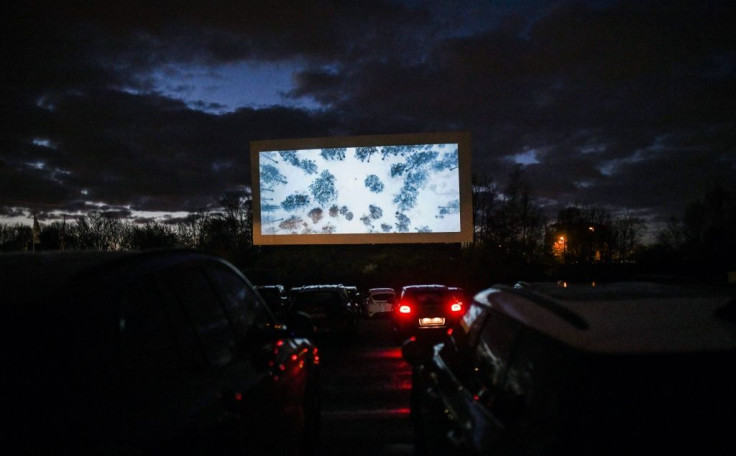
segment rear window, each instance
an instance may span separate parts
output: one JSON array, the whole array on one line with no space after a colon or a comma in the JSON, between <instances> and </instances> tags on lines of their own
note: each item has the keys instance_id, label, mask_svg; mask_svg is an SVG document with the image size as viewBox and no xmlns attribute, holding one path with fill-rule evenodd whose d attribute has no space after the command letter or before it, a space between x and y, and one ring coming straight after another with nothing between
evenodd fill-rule
<instances>
[{"instance_id":1,"label":"rear window","mask_svg":"<svg viewBox=\"0 0 736 456\"><path fill-rule=\"evenodd\" d=\"M375 294L371 295L371 299L378 301L393 301L395 295L386 293L382 293L380 294Z\"/></svg>"},{"instance_id":2,"label":"rear window","mask_svg":"<svg viewBox=\"0 0 736 456\"><path fill-rule=\"evenodd\" d=\"M430 289L426 290L411 290L404 296L414 301L418 305L422 306L425 305L439 305L444 304L448 296L448 291L445 289Z\"/></svg>"}]
</instances>

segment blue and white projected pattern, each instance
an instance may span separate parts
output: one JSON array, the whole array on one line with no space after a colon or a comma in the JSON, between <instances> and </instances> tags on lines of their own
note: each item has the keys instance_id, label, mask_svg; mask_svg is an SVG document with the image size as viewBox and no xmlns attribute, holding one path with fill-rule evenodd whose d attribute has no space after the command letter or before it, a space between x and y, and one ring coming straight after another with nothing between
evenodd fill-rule
<instances>
[{"instance_id":1,"label":"blue and white projected pattern","mask_svg":"<svg viewBox=\"0 0 736 456\"><path fill-rule=\"evenodd\" d=\"M421 144L415 145L263 151L259 154L261 222L261 235L401 233L460 233L460 198L458 160L458 144Z\"/></svg>"}]
</instances>

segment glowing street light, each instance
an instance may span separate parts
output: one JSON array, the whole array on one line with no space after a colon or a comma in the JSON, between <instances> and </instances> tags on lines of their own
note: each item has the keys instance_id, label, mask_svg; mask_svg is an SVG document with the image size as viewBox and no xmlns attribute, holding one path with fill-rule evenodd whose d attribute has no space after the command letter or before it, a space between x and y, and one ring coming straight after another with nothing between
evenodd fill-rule
<instances>
[{"instance_id":1,"label":"glowing street light","mask_svg":"<svg viewBox=\"0 0 736 456\"><path fill-rule=\"evenodd\" d=\"M563 255L562 260L563 258L563 263L566 263L566 255L567 239L564 237L566 236L560 236L560 241L562 242L563 248Z\"/></svg>"},{"instance_id":2,"label":"glowing street light","mask_svg":"<svg viewBox=\"0 0 736 456\"><path fill-rule=\"evenodd\" d=\"M554 246L555 254L561 257L563 263L565 263L566 255L567 244L567 240L564 235L560 235Z\"/></svg>"}]
</instances>

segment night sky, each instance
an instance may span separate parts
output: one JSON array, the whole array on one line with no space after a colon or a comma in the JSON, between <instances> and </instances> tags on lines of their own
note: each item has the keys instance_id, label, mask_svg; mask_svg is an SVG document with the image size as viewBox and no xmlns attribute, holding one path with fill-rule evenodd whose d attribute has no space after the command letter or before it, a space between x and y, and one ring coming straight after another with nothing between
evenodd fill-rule
<instances>
[{"instance_id":1,"label":"night sky","mask_svg":"<svg viewBox=\"0 0 736 456\"><path fill-rule=\"evenodd\" d=\"M574 2L497 0L493 1L164 1L86 2L54 0L13 2L3 7L0 56L0 223L29 223L34 212L42 222L95 209L138 220L155 217L175 219L189 212L213 208L224 195L250 186L249 142L253 140L440 131L471 131L474 176L493 179L502 189L513 166L520 163L532 194L550 217L568 205L594 206L656 222L681 215L688 202L701 197L715 183L736 190L736 1L618 1Z\"/></svg>"}]
</instances>

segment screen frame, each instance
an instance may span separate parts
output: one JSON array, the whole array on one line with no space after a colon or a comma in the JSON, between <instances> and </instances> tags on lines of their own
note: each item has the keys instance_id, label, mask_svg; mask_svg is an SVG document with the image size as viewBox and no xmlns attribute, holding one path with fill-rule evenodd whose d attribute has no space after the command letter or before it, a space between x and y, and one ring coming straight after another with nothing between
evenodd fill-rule
<instances>
[{"instance_id":1,"label":"screen frame","mask_svg":"<svg viewBox=\"0 0 736 456\"><path fill-rule=\"evenodd\" d=\"M473 242L471 161L471 140L469 131L374 135L268 140L250 141L250 150L253 227L253 245L323 245L346 244L388 244L411 243L458 243ZM406 233L346 233L324 234L262 234L261 219L260 158L261 152L292 150L404 145L451 144L458 145L458 159L460 210L460 232Z\"/></svg>"}]
</instances>

